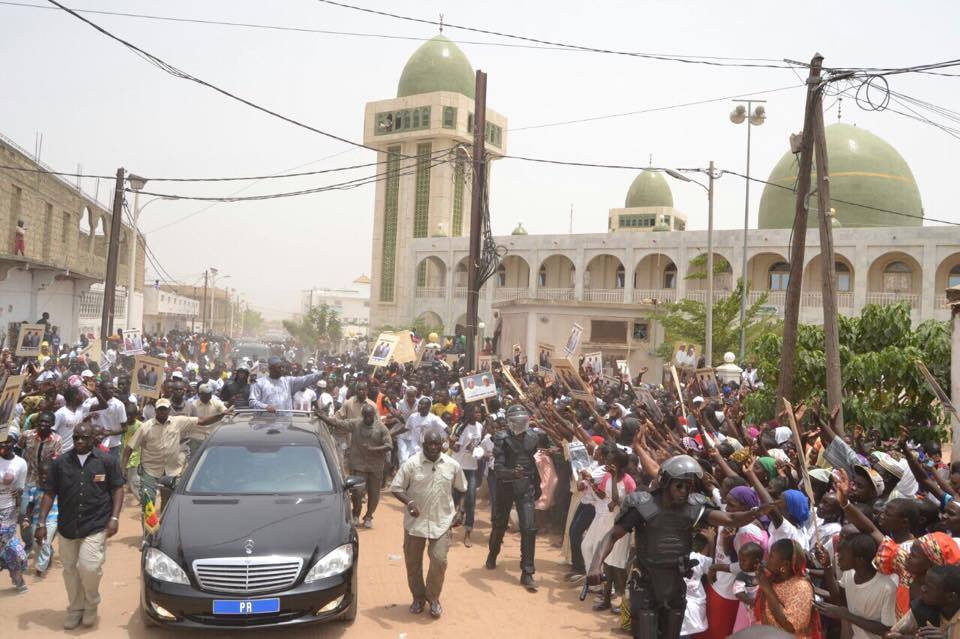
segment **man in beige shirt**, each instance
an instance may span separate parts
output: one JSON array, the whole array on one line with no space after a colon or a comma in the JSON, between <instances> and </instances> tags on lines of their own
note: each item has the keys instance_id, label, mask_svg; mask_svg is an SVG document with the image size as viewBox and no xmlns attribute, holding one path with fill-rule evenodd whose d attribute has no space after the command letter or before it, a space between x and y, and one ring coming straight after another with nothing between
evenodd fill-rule
<instances>
[{"instance_id":1,"label":"man in beige shirt","mask_svg":"<svg viewBox=\"0 0 960 639\"><path fill-rule=\"evenodd\" d=\"M220 398L214 396L212 386L208 383L201 385L198 389L198 397L187 403L186 415L203 419L226 412L227 408ZM206 429L193 429L189 437L188 444L191 454L195 454L209 433Z\"/></svg>"},{"instance_id":2,"label":"man in beige shirt","mask_svg":"<svg viewBox=\"0 0 960 639\"><path fill-rule=\"evenodd\" d=\"M141 503L145 507L148 500L155 503L158 483L163 476L179 477L183 470L186 458L181 448L181 441L196 433L201 434L205 438L209 431L206 427L218 422L223 416L232 413L232 409L203 418L183 416L170 416L171 404L169 399L163 398L157 401L155 418L147 421L131 436L122 454L121 468L126 468L131 454L140 449L140 466L138 470L141 481Z\"/></svg>"},{"instance_id":3,"label":"man in beige shirt","mask_svg":"<svg viewBox=\"0 0 960 639\"><path fill-rule=\"evenodd\" d=\"M376 410L376 405L368 396L368 387L366 382L358 381L355 388L355 394L344 402L335 414L336 418L342 420L358 419L362 417L362 409L364 405L372 405ZM337 444L338 457L345 474L350 474L349 460L346 451L350 448L351 435L347 432L334 430L332 434Z\"/></svg>"},{"instance_id":4,"label":"man in beige shirt","mask_svg":"<svg viewBox=\"0 0 960 639\"><path fill-rule=\"evenodd\" d=\"M463 519L463 511L455 509L452 490L466 492L467 481L459 463L441 452L445 437L443 431L434 428L424 434L422 451L408 459L399 469L391 485L391 492L405 505L404 528L404 554L409 587L413 596L410 612L420 614L429 601L431 617L438 618L443 614L439 599L446 570L451 528L459 526ZM423 575L423 553L426 546L431 561L425 584Z\"/></svg>"}]
</instances>

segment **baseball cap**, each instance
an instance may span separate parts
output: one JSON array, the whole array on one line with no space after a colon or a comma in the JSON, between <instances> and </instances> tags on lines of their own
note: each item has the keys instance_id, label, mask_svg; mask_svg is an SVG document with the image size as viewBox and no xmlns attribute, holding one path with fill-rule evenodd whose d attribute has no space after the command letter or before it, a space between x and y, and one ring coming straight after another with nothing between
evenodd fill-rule
<instances>
[{"instance_id":1,"label":"baseball cap","mask_svg":"<svg viewBox=\"0 0 960 639\"><path fill-rule=\"evenodd\" d=\"M325 380L321 380L317 382L317 386L320 388L325 388L327 387L327 383Z\"/></svg>"},{"instance_id":2,"label":"baseball cap","mask_svg":"<svg viewBox=\"0 0 960 639\"><path fill-rule=\"evenodd\" d=\"M693 398L692 403L696 404L697 403L704 403L705 399L701 396L697 396Z\"/></svg>"},{"instance_id":3,"label":"baseball cap","mask_svg":"<svg viewBox=\"0 0 960 639\"><path fill-rule=\"evenodd\" d=\"M201 393L208 394L212 394L213 390L211 385L209 384L203 384L199 386L198 391Z\"/></svg>"},{"instance_id":4,"label":"baseball cap","mask_svg":"<svg viewBox=\"0 0 960 639\"><path fill-rule=\"evenodd\" d=\"M81 378L93 378L95 377L94 373L91 370L87 369L81 372Z\"/></svg>"},{"instance_id":5,"label":"baseball cap","mask_svg":"<svg viewBox=\"0 0 960 639\"><path fill-rule=\"evenodd\" d=\"M161 398L156 402L155 407L156 409L163 408L170 408L171 404L170 400L166 398Z\"/></svg>"},{"instance_id":6,"label":"baseball cap","mask_svg":"<svg viewBox=\"0 0 960 639\"><path fill-rule=\"evenodd\" d=\"M171 379L183 379L183 374L181 371L177 370L178 371L174 371L171 375Z\"/></svg>"}]
</instances>

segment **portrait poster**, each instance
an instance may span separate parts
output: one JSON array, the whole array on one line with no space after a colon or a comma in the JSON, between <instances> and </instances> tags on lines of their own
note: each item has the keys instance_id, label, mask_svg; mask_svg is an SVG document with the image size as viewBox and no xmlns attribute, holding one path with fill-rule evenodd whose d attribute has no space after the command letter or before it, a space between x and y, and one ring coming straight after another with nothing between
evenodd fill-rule
<instances>
[{"instance_id":1,"label":"portrait poster","mask_svg":"<svg viewBox=\"0 0 960 639\"><path fill-rule=\"evenodd\" d=\"M626 376L627 378L631 378L631 375L629 367L628 361L623 359L619 359L615 361L618 371L621 376Z\"/></svg>"},{"instance_id":2,"label":"portrait poster","mask_svg":"<svg viewBox=\"0 0 960 639\"><path fill-rule=\"evenodd\" d=\"M409 331L403 331L396 334L397 338L397 342L392 354L392 360L398 363L402 363L415 362L418 357L412 335Z\"/></svg>"},{"instance_id":3,"label":"portrait poster","mask_svg":"<svg viewBox=\"0 0 960 639\"><path fill-rule=\"evenodd\" d=\"M593 401L593 394L589 386L580 378L577 367L570 359L564 358L554 358L551 363L553 371L567 389L572 398L584 401Z\"/></svg>"},{"instance_id":4,"label":"portrait poster","mask_svg":"<svg viewBox=\"0 0 960 639\"><path fill-rule=\"evenodd\" d=\"M122 354L128 356L136 356L144 353L142 338L140 329L124 329L122 335Z\"/></svg>"},{"instance_id":5,"label":"portrait poster","mask_svg":"<svg viewBox=\"0 0 960 639\"><path fill-rule=\"evenodd\" d=\"M6 426L9 422L19 401L22 385L26 378L26 375L12 375L7 377L0 393L0 426Z\"/></svg>"},{"instance_id":6,"label":"portrait poster","mask_svg":"<svg viewBox=\"0 0 960 639\"><path fill-rule=\"evenodd\" d=\"M27 324L25 323L20 325L17 343L15 351L15 355L21 357L37 357L40 353L40 346L43 340L45 326L42 324Z\"/></svg>"},{"instance_id":7,"label":"portrait poster","mask_svg":"<svg viewBox=\"0 0 960 639\"><path fill-rule=\"evenodd\" d=\"M579 474L581 470L588 469L592 460L584 444L579 441L571 441L567 446L568 459L571 466L572 473L574 478L579 478Z\"/></svg>"},{"instance_id":8,"label":"portrait poster","mask_svg":"<svg viewBox=\"0 0 960 639\"><path fill-rule=\"evenodd\" d=\"M131 392L137 396L158 399L160 396L165 377L165 365L164 360L139 354L134 360L134 367L131 382Z\"/></svg>"},{"instance_id":9,"label":"portrait poster","mask_svg":"<svg viewBox=\"0 0 960 639\"><path fill-rule=\"evenodd\" d=\"M460 378L460 383L464 396L464 401L468 403L485 399L497 397L498 394L494 378L492 373L486 372Z\"/></svg>"},{"instance_id":10,"label":"portrait poster","mask_svg":"<svg viewBox=\"0 0 960 639\"><path fill-rule=\"evenodd\" d=\"M440 348L441 348L439 344L421 342L419 350L419 358L417 367L431 367L436 363L439 357Z\"/></svg>"},{"instance_id":11,"label":"portrait poster","mask_svg":"<svg viewBox=\"0 0 960 639\"><path fill-rule=\"evenodd\" d=\"M478 358L478 370L481 372L492 372L493 355L480 355Z\"/></svg>"},{"instance_id":12,"label":"portrait poster","mask_svg":"<svg viewBox=\"0 0 960 639\"><path fill-rule=\"evenodd\" d=\"M564 356L569 358L575 354L579 348L581 337L582 337L583 327L578 324L574 323L566 343L563 350Z\"/></svg>"},{"instance_id":13,"label":"portrait poster","mask_svg":"<svg viewBox=\"0 0 960 639\"><path fill-rule=\"evenodd\" d=\"M714 369L710 368L705 368L701 369L697 369L695 373L703 398L720 398L721 393L719 384L718 384Z\"/></svg>"},{"instance_id":14,"label":"portrait poster","mask_svg":"<svg viewBox=\"0 0 960 639\"><path fill-rule=\"evenodd\" d=\"M538 355L538 361L537 363L539 371L543 372L551 369L550 361L554 356L555 349L553 345L542 343L538 343L537 347Z\"/></svg>"},{"instance_id":15,"label":"portrait poster","mask_svg":"<svg viewBox=\"0 0 960 639\"><path fill-rule=\"evenodd\" d=\"M952 403L951 399L945 392L936 379L921 360L916 360L916 365L940 403L943 407L944 411L952 413L956 416L960 417L956 408Z\"/></svg>"},{"instance_id":16,"label":"portrait poster","mask_svg":"<svg viewBox=\"0 0 960 639\"><path fill-rule=\"evenodd\" d=\"M598 351L585 354L584 353L583 368L587 375L602 375L603 371L603 365L602 352Z\"/></svg>"},{"instance_id":17,"label":"portrait poster","mask_svg":"<svg viewBox=\"0 0 960 639\"><path fill-rule=\"evenodd\" d=\"M368 358L368 364L374 366L386 366L389 362L398 342L398 337L395 333L384 332L379 335Z\"/></svg>"}]
</instances>

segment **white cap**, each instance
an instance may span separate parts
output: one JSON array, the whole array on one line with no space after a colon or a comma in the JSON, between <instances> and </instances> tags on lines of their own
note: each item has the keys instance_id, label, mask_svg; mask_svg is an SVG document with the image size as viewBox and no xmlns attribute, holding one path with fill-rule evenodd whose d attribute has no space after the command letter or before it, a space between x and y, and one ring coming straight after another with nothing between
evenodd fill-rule
<instances>
[{"instance_id":1,"label":"white cap","mask_svg":"<svg viewBox=\"0 0 960 639\"><path fill-rule=\"evenodd\" d=\"M178 370L179 371L174 371L171 375L171 379L183 379L183 374L182 372Z\"/></svg>"},{"instance_id":2,"label":"white cap","mask_svg":"<svg viewBox=\"0 0 960 639\"><path fill-rule=\"evenodd\" d=\"M317 387L322 388L326 388L327 386L327 382L324 380L319 380L317 383Z\"/></svg>"},{"instance_id":3,"label":"white cap","mask_svg":"<svg viewBox=\"0 0 960 639\"><path fill-rule=\"evenodd\" d=\"M203 384L198 387L198 392L206 394L212 394L213 392L212 386L209 384Z\"/></svg>"},{"instance_id":4,"label":"white cap","mask_svg":"<svg viewBox=\"0 0 960 639\"><path fill-rule=\"evenodd\" d=\"M692 403L696 404L699 403L704 403L705 399L701 396L697 396L693 398Z\"/></svg>"},{"instance_id":5,"label":"white cap","mask_svg":"<svg viewBox=\"0 0 960 639\"><path fill-rule=\"evenodd\" d=\"M38 382L42 382L51 381L56 379L56 374L51 371L45 371L39 375L37 379Z\"/></svg>"},{"instance_id":6,"label":"white cap","mask_svg":"<svg viewBox=\"0 0 960 639\"><path fill-rule=\"evenodd\" d=\"M81 372L81 378L93 378L95 377L94 373L90 370L86 369Z\"/></svg>"}]
</instances>

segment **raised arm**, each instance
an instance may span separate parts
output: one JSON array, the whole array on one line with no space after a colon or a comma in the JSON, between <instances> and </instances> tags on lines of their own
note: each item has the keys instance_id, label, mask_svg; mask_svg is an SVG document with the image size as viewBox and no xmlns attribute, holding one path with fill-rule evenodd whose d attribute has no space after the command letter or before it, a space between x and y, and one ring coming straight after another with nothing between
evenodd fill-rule
<instances>
[{"instance_id":1,"label":"raised arm","mask_svg":"<svg viewBox=\"0 0 960 639\"><path fill-rule=\"evenodd\" d=\"M844 469L837 469L835 479L836 493L837 499L849 523L855 525L860 532L871 535L878 545L883 543L884 536L871 520L852 504L849 501L849 477Z\"/></svg>"}]
</instances>

